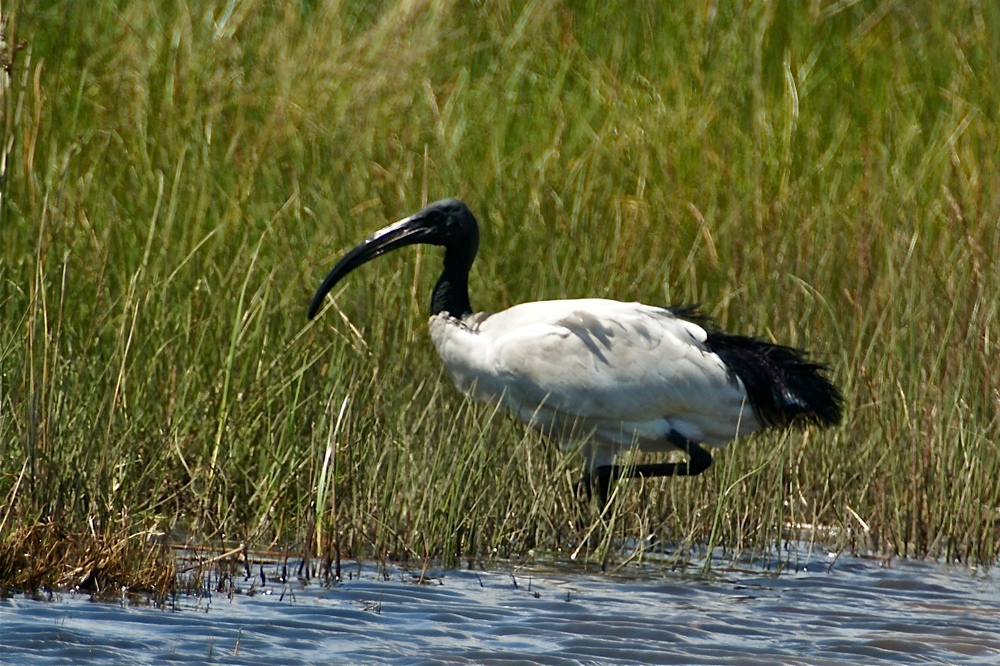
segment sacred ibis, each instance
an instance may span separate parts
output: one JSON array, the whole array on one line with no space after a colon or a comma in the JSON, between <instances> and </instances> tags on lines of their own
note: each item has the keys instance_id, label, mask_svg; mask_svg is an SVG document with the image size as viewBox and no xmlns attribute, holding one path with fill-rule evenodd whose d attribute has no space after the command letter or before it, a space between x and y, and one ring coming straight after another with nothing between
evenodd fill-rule
<instances>
[{"instance_id":1,"label":"sacred ibis","mask_svg":"<svg viewBox=\"0 0 1000 666\"><path fill-rule=\"evenodd\" d=\"M435 347L458 388L478 401L503 403L523 421L548 435L564 449L580 450L586 459L588 488L591 474L596 475L602 503L606 503L610 478L699 475L712 464L712 456L704 447L719 448L735 438L766 428L808 424L836 425L841 419L841 395L819 365L808 360L804 352L749 337L721 332L686 308L673 309L601 299L557 300L524 303L494 314L473 312L469 301L468 276L480 243L477 219L462 201L447 198L380 230L345 255L329 273L316 292L307 314L311 320L321 308L325 296L347 274L369 261L395 249L414 244L429 244L444 247L443 270L432 293L429 329ZM634 448L643 452L684 451L688 462L616 466L616 455Z\"/></svg>"}]
</instances>

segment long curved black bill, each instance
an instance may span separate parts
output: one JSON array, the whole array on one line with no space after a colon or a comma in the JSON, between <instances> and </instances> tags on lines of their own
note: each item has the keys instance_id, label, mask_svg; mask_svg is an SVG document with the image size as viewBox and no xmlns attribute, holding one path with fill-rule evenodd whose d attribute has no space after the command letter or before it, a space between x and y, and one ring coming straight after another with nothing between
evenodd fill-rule
<instances>
[{"instance_id":1,"label":"long curved black bill","mask_svg":"<svg viewBox=\"0 0 1000 666\"><path fill-rule=\"evenodd\" d=\"M334 267L324 280L313 297L308 312L308 318L312 320L321 308L325 297L339 281L352 271L375 258L400 247L425 242L431 230L425 225L422 217L418 214L399 221L380 230L346 254Z\"/></svg>"}]
</instances>

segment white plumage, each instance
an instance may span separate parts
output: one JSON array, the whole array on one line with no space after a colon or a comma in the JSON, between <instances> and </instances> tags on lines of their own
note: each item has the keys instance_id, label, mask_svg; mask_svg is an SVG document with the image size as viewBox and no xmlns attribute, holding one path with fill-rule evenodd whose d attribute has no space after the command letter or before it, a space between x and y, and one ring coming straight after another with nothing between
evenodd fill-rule
<instances>
[{"instance_id":1,"label":"white plumage","mask_svg":"<svg viewBox=\"0 0 1000 666\"><path fill-rule=\"evenodd\" d=\"M677 448L663 436L672 430L689 440L716 447L759 429L740 379L729 372L719 356L706 348L707 330L696 324L679 318L668 309L601 299L528 302L491 315L477 314L462 320L441 313L430 318L430 333L439 354L458 388L482 402L501 401L529 425L548 432L567 450L583 443L592 468L612 464L616 454L635 445L643 452L658 452Z\"/></svg>"}]
</instances>

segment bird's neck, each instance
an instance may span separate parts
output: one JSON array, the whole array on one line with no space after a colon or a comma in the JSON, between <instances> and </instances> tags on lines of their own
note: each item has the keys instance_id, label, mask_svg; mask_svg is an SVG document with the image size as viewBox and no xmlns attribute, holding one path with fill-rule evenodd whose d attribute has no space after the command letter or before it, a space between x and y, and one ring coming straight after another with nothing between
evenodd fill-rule
<instances>
[{"instance_id":1,"label":"bird's neck","mask_svg":"<svg viewBox=\"0 0 1000 666\"><path fill-rule=\"evenodd\" d=\"M475 249L471 252L457 250L450 248L445 251L444 268L432 293L431 314L435 315L445 313L460 319L472 313L468 292L468 277L475 254Z\"/></svg>"}]
</instances>

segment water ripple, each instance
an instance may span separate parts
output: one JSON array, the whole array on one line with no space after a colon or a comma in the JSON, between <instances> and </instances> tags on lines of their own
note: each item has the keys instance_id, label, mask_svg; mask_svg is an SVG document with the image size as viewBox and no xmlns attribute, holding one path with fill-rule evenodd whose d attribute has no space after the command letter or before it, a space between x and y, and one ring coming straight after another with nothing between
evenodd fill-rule
<instances>
[{"instance_id":1,"label":"water ripple","mask_svg":"<svg viewBox=\"0 0 1000 666\"><path fill-rule=\"evenodd\" d=\"M994 576L962 568L907 562L884 566L872 560L844 558L830 570L812 563L799 572L776 576L755 568L717 572L705 577L671 573L648 567L610 576L540 568L510 572L436 571L429 583L419 584L404 570L385 572L370 564L356 577L335 586L270 583L254 595L184 597L170 610L92 602L82 595L66 594L49 603L17 596L0 602L0 663L70 664L103 663L335 664L342 663L405 664L697 664L797 664L996 663L1000 658L1000 636L995 628L1000 606L1000 586Z\"/></svg>"}]
</instances>

